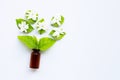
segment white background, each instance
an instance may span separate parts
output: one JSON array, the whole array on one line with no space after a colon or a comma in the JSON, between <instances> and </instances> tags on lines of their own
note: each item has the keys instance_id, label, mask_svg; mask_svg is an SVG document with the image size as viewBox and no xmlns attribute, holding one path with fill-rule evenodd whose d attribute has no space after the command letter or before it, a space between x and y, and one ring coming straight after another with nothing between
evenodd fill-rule
<instances>
[{"instance_id":1,"label":"white background","mask_svg":"<svg viewBox=\"0 0 120 80\"><path fill-rule=\"evenodd\" d=\"M120 80L120 0L0 0L0 80ZM47 51L42 54L41 58L40 69L36 71L31 70L29 67L29 63L31 50L27 48L22 44L20 42L17 38L17 37L20 33L16 25L15 20L15 19L19 17L23 17L24 13L27 9L32 9L40 14L40 17L44 17L49 20L51 16L55 15L56 14L63 14L65 17L65 23L63 27L67 34L62 40L58 42L51 48Z\"/></svg>"}]
</instances>

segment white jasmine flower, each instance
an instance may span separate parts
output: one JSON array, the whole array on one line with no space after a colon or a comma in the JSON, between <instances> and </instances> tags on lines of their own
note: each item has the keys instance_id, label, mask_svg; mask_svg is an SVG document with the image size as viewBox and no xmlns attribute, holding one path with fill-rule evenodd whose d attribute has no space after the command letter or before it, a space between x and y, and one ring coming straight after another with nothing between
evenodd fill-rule
<instances>
[{"instance_id":1,"label":"white jasmine flower","mask_svg":"<svg viewBox=\"0 0 120 80\"><path fill-rule=\"evenodd\" d=\"M44 26L46 26L45 22L38 22L36 26L38 31L42 29L45 30L46 30L48 29Z\"/></svg>"},{"instance_id":2,"label":"white jasmine flower","mask_svg":"<svg viewBox=\"0 0 120 80\"><path fill-rule=\"evenodd\" d=\"M61 15L57 16L59 15L56 16L55 15L51 21L51 24L57 23L60 27L61 24L60 22L61 20Z\"/></svg>"},{"instance_id":3,"label":"white jasmine flower","mask_svg":"<svg viewBox=\"0 0 120 80\"><path fill-rule=\"evenodd\" d=\"M52 36L55 36L53 37L57 36L57 37L61 34L59 32L55 31Z\"/></svg>"},{"instance_id":4,"label":"white jasmine flower","mask_svg":"<svg viewBox=\"0 0 120 80\"><path fill-rule=\"evenodd\" d=\"M56 29L52 36L54 36L55 38L55 36L59 37L60 34L64 34L63 29L61 28L57 30Z\"/></svg>"},{"instance_id":5,"label":"white jasmine flower","mask_svg":"<svg viewBox=\"0 0 120 80\"><path fill-rule=\"evenodd\" d=\"M31 19L36 20L36 19L38 16L37 12L35 15L31 10L28 10L25 15L26 15L27 19Z\"/></svg>"},{"instance_id":6,"label":"white jasmine flower","mask_svg":"<svg viewBox=\"0 0 120 80\"><path fill-rule=\"evenodd\" d=\"M22 22L22 23L17 25L19 26L21 32L27 32L28 27L29 28L28 24L25 23L27 22Z\"/></svg>"}]
</instances>

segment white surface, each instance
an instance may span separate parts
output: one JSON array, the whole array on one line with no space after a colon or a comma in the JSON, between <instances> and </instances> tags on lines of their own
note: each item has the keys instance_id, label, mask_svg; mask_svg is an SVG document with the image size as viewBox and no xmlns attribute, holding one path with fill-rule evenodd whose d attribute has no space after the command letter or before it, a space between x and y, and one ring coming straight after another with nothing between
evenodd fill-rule
<instances>
[{"instance_id":1,"label":"white surface","mask_svg":"<svg viewBox=\"0 0 120 80\"><path fill-rule=\"evenodd\" d=\"M120 80L120 0L11 0L1 0L0 3L0 37L1 35L0 42L0 76L0 80ZM28 10L26 9L31 9L40 13L40 17L44 17L48 19L53 15L60 13L64 15L65 17L65 23L63 26L67 33L67 34L64 39L63 39L56 44L50 49L42 54L41 58L41 62L40 69L37 71L32 71L29 67L29 62L31 50L30 50L25 47L18 41L17 36L19 33L15 23L15 19L19 17L22 17L25 10Z\"/></svg>"}]
</instances>

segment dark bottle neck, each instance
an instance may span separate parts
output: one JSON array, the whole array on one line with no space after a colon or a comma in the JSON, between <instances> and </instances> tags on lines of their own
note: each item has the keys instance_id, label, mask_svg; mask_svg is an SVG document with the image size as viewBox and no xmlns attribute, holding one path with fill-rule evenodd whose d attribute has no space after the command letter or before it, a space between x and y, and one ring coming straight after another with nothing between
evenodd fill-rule
<instances>
[{"instance_id":1,"label":"dark bottle neck","mask_svg":"<svg viewBox=\"0 0 120 80\"><path fill-rule=\"evenodd\" d=\"M32 48L33 52L39 52L41 50L37 49L33 49Z\"/></svg>"}]
</instances>

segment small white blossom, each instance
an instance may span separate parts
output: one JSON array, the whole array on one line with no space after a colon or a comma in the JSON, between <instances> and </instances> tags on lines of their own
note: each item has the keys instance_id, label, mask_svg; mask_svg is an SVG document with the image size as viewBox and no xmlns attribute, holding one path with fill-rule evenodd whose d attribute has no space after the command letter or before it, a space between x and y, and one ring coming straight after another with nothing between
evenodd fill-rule
<instances>
[{"instance_id":1,"label":"small white blossom","mask_svg":"<svg viewBox=\"0 0 120 80\"><path fill-rule=\"evenodd\" d=\"M56 29L52 36L54 36L55 38L55 36L59 37L60 34L64 34L63 29L61 28L57 30Z\"/></svg>"},{"instance_id":2,"label":"small white blossom","mask_svg":"<svg viewBox=\"0 0 120 80\"><path fill-rule=\"evenodd\" d=\"M22 22L22 23L17 25L19 26L21 32L27 32L28 27L29 28L28 24L25 23L27 22Z\"/></svg>"},{"instance_id":3,"label":"small white blossom","mask_svg":"<svg viewBox=\"0 0 120 80\"><path fill-rule=\"evenodd\" d=\"M30 9L29 11L27 11L25 15L26 15L27 19L31 19L36 20L36 19L38 16L37 12L35 15Z\"/></svg>"},{"instance_id":4,"label":"small white blossom","mask_svg":"<svg viewBox=\"0 0 120 80\"><path fill-rule=\"evenodd\" d=\"M46 30L48 29L44 26L46 26L45 22L38 22L36 25L38 31L42 29L45 30Z\"/></svg>"},{"instance_id":5,"label":"small white blossom","mask_svg":"<svg viewBox=\"0 0 120 80\"><path fill-rule=\"evenodd\" d=\"M61 20L61 15L57 16L59 15L56 16L55 15L51 21L51 24L57 23L60 27L61 24L60 22Z\"/></svg>"},{"instance_id":6,"label":"small white blossom","mask_svg":"<svg viewBox=\"0 0 120 80\"><path fill-rule=\"evenodd\" d=\"M54 38L56 35L57 37L61 34L59 32L55 31L53 34Z\"/></svg>"}]
</instances>

